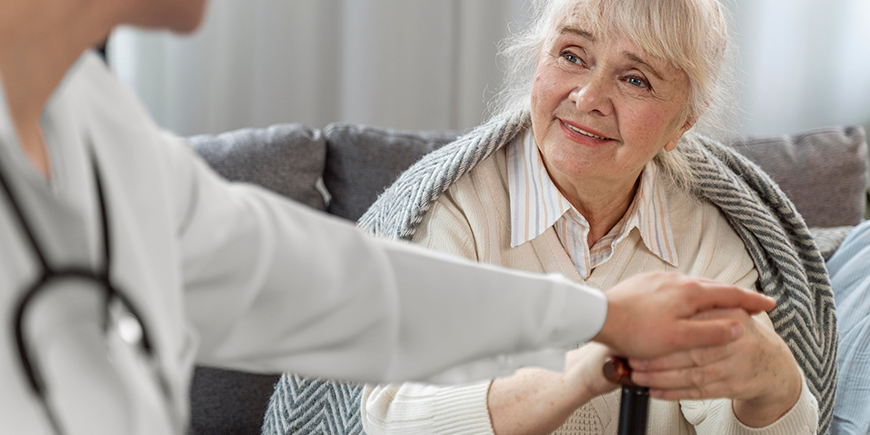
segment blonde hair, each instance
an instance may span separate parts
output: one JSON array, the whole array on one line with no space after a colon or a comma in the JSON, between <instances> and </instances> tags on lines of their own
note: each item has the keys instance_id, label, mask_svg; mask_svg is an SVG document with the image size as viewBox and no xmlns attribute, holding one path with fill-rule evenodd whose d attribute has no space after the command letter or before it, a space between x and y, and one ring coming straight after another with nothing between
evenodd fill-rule
<instances>
[{"instance_id":1,"label":"blonde hair","mask_svg":"<svg viewBox=\"0 0 870 435\"><path fill-rule=\"evenodd\" d=\"M699 133L720 137L726 135L733 108L733 82L735 50L730 40L725 12L718 0L532 0L536 11L531 25L507 40L500 51L506 69L504 86L494 101L492 112L497 113L530 109L532 84L539 54L552 31L560 27L570 18L577 18L596 35L621 34L652 56L666 60L688 75L690 86L686 110L689 118L696 123L684 136L675 150L671 152L662 151L654 159L678 186L689 187L692 183L692 172L684 152L691 137Z\"/></svg>"}]
</instances>

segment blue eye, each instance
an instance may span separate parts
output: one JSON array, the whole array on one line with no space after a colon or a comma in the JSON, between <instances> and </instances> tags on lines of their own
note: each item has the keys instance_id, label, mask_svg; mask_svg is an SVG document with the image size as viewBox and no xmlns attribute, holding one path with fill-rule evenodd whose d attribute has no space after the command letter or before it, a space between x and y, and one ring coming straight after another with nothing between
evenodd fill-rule
<instances>
[{"instance_id":1,"label":"blue eye","mask_svg":"<svg viewBox=\"0 0 870 435\"><path fill-rule=\"evenodd\" d=\"M570 52L563 52L561 55L563 58L572 63L579 64L583 63L582 62L579 57L578 57Z\"/></svg>"},{"instance_id":2,"label":"blue eye","mask_svg":"<svg viewBox=\"0 0 870 435\"><path fill-rule=\"evenodd\" d=\"M639 87L648 87L647 83L641 79L635 77L631 77L627 79L627 82L631 84L632 85Z\"/></svg>"}]
</instances>

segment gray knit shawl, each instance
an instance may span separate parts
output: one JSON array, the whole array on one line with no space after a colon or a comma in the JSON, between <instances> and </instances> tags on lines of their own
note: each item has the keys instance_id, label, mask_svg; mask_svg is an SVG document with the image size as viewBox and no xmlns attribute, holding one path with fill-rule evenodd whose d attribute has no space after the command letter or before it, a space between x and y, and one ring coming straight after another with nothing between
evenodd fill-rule
<instances>
[{"instance_id":1,"label":"gray knit shawl","mask_svg":"<svg viewBox=\"0 0 870 435\"><path fill-rule=\"evenodd\" d=\"M836 364L837 336L834 300L825 265L805 223L791 202L774 182L757 166L731 149L710 140L692 139L680 145L685 147L697 180L692 193L719 207L744 243L759 273L758 289L776 300L778 306L769 314L775 330L786 342L809 381L809 388L819 402L821 434L828 432L832 415L836 382ZM427 155L402 174L394 184L383 193L360 220L360 225L378 234L401 239L410 240L433 202L455 182L494 152L507 144L530 125L529 113L514 113L497 117L450 144Z\"/></svg>"}]
</instances>

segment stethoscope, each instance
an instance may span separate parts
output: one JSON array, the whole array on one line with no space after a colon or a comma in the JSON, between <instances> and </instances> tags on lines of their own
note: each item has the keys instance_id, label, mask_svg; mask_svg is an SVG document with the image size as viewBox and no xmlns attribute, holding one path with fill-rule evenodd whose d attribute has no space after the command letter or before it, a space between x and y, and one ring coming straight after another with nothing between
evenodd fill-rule
<instances>
[{"instance_id":1,"label":"stethoscope","mask_svg":"<svg viewBox=\"0 0 870 435\"><path fill-rule=\"evenodd\" d=\"M139 347L143 353L144 361L152 370L160 387L165 403L169 409L170 422L178 427L179 419L175 409L168 382L159 364L156 352L140 311L124 292L120 291L111 281L112 250L108 217L100 174L96 164L96 160L92 158L99 202L103 241L104 266L95 271L85 267L69 267L55 268L49 264L43 251L38 243L21 207L0 169L0 184L5 192L23 232L41 268L39 276L32 284L28 286L18 301L14 313L14 327L15 339L22 369L33 392L39 401L55 433L63 435L62 426L48 397L45 379L39 368L38 360L29 347L25 337L24 324L28 310L36 298L50 289L59 288L53 284L65 281L76 281L93 284L93 288L102 293L105 306L103 324L103 331L107 332L113 325L120 329L119 335L127 344ZM110 314L110 308L118 305L124 314L118 315ZM124 330L133 332L123 333Z\"/></svg>"}]
</instances>

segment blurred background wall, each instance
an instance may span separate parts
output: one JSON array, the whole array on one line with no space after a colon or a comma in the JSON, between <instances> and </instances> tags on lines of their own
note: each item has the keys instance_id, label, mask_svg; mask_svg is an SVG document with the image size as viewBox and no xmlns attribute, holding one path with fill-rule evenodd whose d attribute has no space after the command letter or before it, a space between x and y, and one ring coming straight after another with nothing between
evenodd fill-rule
<instances>
[{"instance_id":1,"label":"blurred background wall","mask_svg":"<svg viewBox=\"0 0 870 435\"><path fill-rule=\"evenodd\" d=\"M486 105L501 83L502 75L496 55L498 44L512 29L527 23L530 11L529 0L212 0L203 27L191 37L121 28L112 35L107 49L111 65L142 99L159 124L179 134L214 133L248 126L261 127L280 122L302 122L318 129L332 122L350 122L404 129L467 129L486 119ZM726 0L735 25L731 26L740 52L738 83L740 133L759 135L797 132L824 125L870 122L870 0Z\"/></svg>"}]
</instances>

